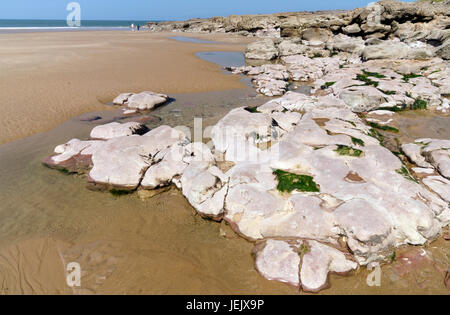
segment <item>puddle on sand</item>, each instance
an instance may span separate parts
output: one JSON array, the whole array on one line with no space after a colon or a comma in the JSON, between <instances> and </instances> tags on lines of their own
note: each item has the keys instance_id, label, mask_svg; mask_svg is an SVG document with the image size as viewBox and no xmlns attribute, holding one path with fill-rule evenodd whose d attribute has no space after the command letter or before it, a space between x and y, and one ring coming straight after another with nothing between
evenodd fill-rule
<instances>
[{"instance_id":1,"label":"puddle on sand","mask_svg":"<svg viewBox=\"0 0 450 315\"><path fill-rule=\"evenodd\" d=\"M450 131L450 116L441 114L431 110L409 110L407 111L397 112L392 116L388 118L393 120L387 124L400 130L398 133L380 131L385 137L384 143L391 151L399 151L399 145L413 142L417 139L424 138L449 139Z\"/></svg>"},{"instance_id":2,"label":"puddle on sand","mask_svg":"<svg viewBox=\"0 0 450 315\"><path fill-rule=\"evenodd\" d=\"M206 44L212 44L217 43L219 42L199 39L191 37L179 36L174 36L169 38L177 41L193 43Z\"/></svg>"},{"instance_id":3,"label":"puddle on sand","mask_svg":"<svg viewBox=\"0 0 450 315\"><path fill-rule=\"evenodd\" d=\"M449 139L450 131L450 116L446 115L438 114L430 110L420 110L416 111L407 111L398 113L395 117L396 123L400 131L400 139L402 143L412 142L419 138Z\"/></svg>"},{"instance_id":4,"label":"puddle on sand","mask_svg":"<svg viewBox=\"0 0 450 315\"><path fill-rule=\"evenodd\" d=\"M245 66L246 62L244 56L241 52L223 52L219 51L217 52L202 52L196 53L196 56L206 61L215 63L223 67L238 67Z\"/></svg>"}]
</instances>

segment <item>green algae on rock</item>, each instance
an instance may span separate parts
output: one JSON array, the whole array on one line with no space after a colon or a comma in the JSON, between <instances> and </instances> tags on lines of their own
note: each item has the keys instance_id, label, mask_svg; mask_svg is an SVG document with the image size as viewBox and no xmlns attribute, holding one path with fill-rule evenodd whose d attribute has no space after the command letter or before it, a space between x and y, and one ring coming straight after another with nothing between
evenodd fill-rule
<instances>
[{"instance_id":1,"label":"green algae on rock","mask_svg":"<svg viewBox=\"0 0 450 315\"><path fill-rule=\"evenodd\" d=\"M306 175L300 175L280 170L275 170L274 173L277 177L278 181L277 189L282 192L291 192L294 190L298 190L304 192L319 192L320 190L316 183L314 181L312 176Z\"/></svg>"},{"instance_id":2,"label":"green algae on rock","mask_svg":"<svg viewBox=\"0 0 450 315\"><path fill-rule=\"evenodd\" d=\"M337 149L334 151L336 152L340 155L343 155L355 157L359 157L362 155L363 151L357 149L344 145L337 145Z\"/></svg>"}]
</instances>

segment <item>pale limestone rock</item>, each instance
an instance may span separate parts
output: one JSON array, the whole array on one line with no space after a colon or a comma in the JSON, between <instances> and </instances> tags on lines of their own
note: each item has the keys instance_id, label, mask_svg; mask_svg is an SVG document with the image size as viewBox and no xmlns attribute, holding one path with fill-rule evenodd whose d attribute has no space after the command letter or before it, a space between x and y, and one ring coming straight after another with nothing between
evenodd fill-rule
<instances>
[{"instance_id":1,"label":"pale limestone rock","mask_svg":"<svg viewBox=\"0 0 450 315\"><path fill-rule=\"evenodd\" d=\"M252 113L242 108L238 108L232 110L213 127L211 133L211 138L214 144L216 151L222 152L226 152L229 147L234 146L240 141L246 141L250 136L261 140L265 139L270 140L271 136L270 128L272 121L270 117L260 113Z\"/></svg>"},{"instance_id":2,"label":"pale limestone rock","mask_svg":"<svg viewBox=\"0 0 450 315\"><path fill-rule=\"evenodd\" d=\"M312 42L317 42L324 43L332 36L332 32L330 30L322 28L308 28L301 32L301 37L305 40Z\"/></svg>"},{"instance_id":3,"label":"pale limestone rock","mask_svg":"<svg viewBox=\"0 0 450 315\"><path fill-rule=\"evenodd\" d=\"M278 55L278 51L275 46L272 40L270 39L266 39L264 40L263 40L251 43L247 46L245 53L245 58L249 59L264 60L270 60L275 59Z\"/></svg>"},{"instance_id":4,"label":"pale limestone rock","mask_svg":"<svg viewBox=\"0 0 450 315\"><path fill-rule=\"evenodd\" d=\"M135 134L140 135L147 133L149 130L145 125L135 122L131 122L120 124L122 123L112 122L111 123L103 125L98 126L92 129L90 136L93 140L94 139L106 140L119 137L135 135Z\"/></svg>"},{"instance_id":5,"label":"pale limestone rock","mask_svg":"<svg viewBox=\"0 0 450 315\"><path fill-rule=\"evenodd\" d=\"M386 103L387 100L385 95L377 89L370 86L354 86L341 91L339 94L339 98L345 102L348 108L355 112L360 112L369 111L378 108L382 104Z\"/></svg>"},{"instance_id":6,"label":"pale limestone rock","mask_svg":"<svg viewBox=\"0 0 450 315\"><path fill-rule=\"evenodd\" d=\"M93 167L89 174L89 180L98 185L123 189L133 190L138 186L145 172L153 162L153 158L161 151L177 143L187 141L184 134L168 126L161 126L154 129L142 136L135 135L110 139L106 143L102 145L101 149L94 152L92 156Z\"/></svg>"},{"instance_id":7,"label":"pale limestone rock","mask_svg":"<svg viewBox=\"0 0 450 315\"><path fill-rule=\"evenodd\" d=\"M270 239L265 242L264 248L256 252L256 257L255 262L256 268L261 275L267 279L288 283L294 286L299 286L299 269L300 259L299 255L293 247L288 242Z\"/></svg>"},{"instance_id":8,"label":"pale limestone rock","mask_svg":"<svg viewBox=\"0 0 450 315\"><path fill-rule=\"evenodd\" d=\"M432 191L436 192L442 199L449 203L450 203L450 181L447 179L441 176L428 176L422 180L425 185L429 187Z\"/></svg>"},{"instance_id":9,"label":"pale limestone rock","mask_svg":"<svg viewBox=\"0 0 450 315\"><path fill-rule=\"evenodd\" d=\"M122 105L126 104L128 100L134 93L122 93L114 99L113 102L114 105Z\"/></svg>"},{"instance_id":10,"label":"pale limestone rock","mask_svg":"<svg viewBox=\"0 0 450 315\"><path fill-rule=\"evenodd\" d=\"M57 155L51 157L51 160L55 163L60 163L68 160L72 158L77 155L81 154L90 147L92 152L96 150L100 145L105 142L93 140L89 141L82 141L78 139L73 139L65 144L59 145L55 147L54 151ZM85 155L90 153L87 152ZM94 150L91 149L94 148Z\"/></svg>"},{"instance_id":11,"label":"pale limestone rock","mask_svg":"<svg viewBox=\"0 0 450 315\"><path fill-rule=\"evenodd\" d=\"M132 95L128 100L127 105L128 109L149 110L153 109L156 107L168 101L169 97L167 95L155 93L156 92L147 91Z\"/></svg>"},{"instance_id":12,"label":"pale limestone rock","mask_svg":"<svg viewBox=\"0 0 450 315\"><path fill-rule=\"evenodd\" d=\"M424 167L433 167L443 176L450 179L450 140L428 139L417 139L415 143L406 144L402 145L403 152L407 155L410 160L419 166Z\"/></svg>"},{"instance_id":13,"label":"pale limestone rock","mask_svg":"<svg viewBox=\"0 0 450 315\"><path fill-rule=\"evenodd\" d=\"M311 196L300 194L293 194L288 201L287 207L283 211L279 211L261 221L260 226L261 235L265 237L288 237L305 238L329 241L336 239L340 231L336 226L336 221L334 215L326 207L326 201L319 196Z\"/></svg>"},{"instance_id":14,"label":"pale limestone rock","mask_svg":"<svg viewBox=\"0 0 450 315\"><path fill-rule=\"evenodd\" d=\"M211 163L206 161L194 161L185 169L180 181L183 195L184 195L192 206L200 213L214 219L219 218L223 212L224 203L228 182L227 176L220 171L217 167L211 165Z\"/></svg>"},{"instance_id":15,"label":"pale limestone rock","mask_svg":"<svg viewBox=\"0 0 450 315\"><path fill-rule=\"evenodd\" d=\"M434 54L433 49L430 45L422 44L417 42L409 45L405 43L397 41L387 40L389 41L384 41L379 44L366 46L364 50L362 55L366 60L379 59L430 59Z\"/></svg>"},{"instance_id":16,"label":"pale limestone rock","mask_svg":"<svg viewBox=\"0 0 450 315\"><path fill-rule=\"evenodd\" d=\"M328 278L328 273L333 272L343 274L351 271L357 268L357 263L350 260L341 252L333 247L327 246L315 241L307 241L310 248L308 252L302 256L302 264L300 272L300 279L303 290L310 292L317 292L323 289L327 286Z\"/></svg>"},{"instance_id":17,"label":"pale limestone rock","mask_svg":"<svg viewBox=\"0 0 450 315\"><path fill-rule=\"evenodd\" d=\"M300 120L302 116L300 113L287 111L285 112L275 112L271 114L272 119L274 120L279 127L285 131L289 132L290 131L297 125Z\"/></svg>"},{"instance_id":18,"label":"pale limestone rock","mask_svg":"<svg viewBox=\"0 0 450 315\"><path fill-rule=\"evenodd\" d=\"M279 56L284 57L284 56L297 55L305 53L308 49L308 47L307 46L302 44L299 40L289 39L285 39L287 40L284 40L280 43L278 45Z\"/></svg>"},{"instance_id":19,"label":"pale limestone rock","mask_svg":"<svg viewBox=\"0 0 450 315\"><path fill-rule=\"evenodd\" d=\"M55 155L47 157L42 163L51 168L59 169L71 172L83 172L89 170L92 166L92 162L91 158L92 154L103 146L104 141L93 140L87 141L82 141L78 139L73 139L65 144L59 145L54 149Z\"/></svg>"},{"instance_id":20,"label":"pale limestone rock","mask_svg":"<svg viewBox=\"0 0 450 315\"><path fill-rule=\"evenodd\" d=\"M358 24L355 23L342 28L343 32L346 34L356 34L361 32L361 29Z\"/></svg>"},{"instance_id":21,"label":"pale limestone rock","mask_svg":"<svg viewBox=\"0 0 450 315\"><path fill-rule=\"evenodd\" d=\"M328 44L329 48L340 51L351 53L360 56L362 53L365 47L365 41L360 37L352 37L341 34L335 36L330 40Z\"/></svg>"},{"instance_id":22,"label":"pale limestone rock","mask_svg":"<svg viewBox=\"0 0 450 315\"><path fill-rule=\"evenodd\" d=\"M430 175L435 173L435 170L432 168L413 167L412 170L414 172L420 174L425 174Z\"/></svg>"},{"instance_id":23,"label":"pale limestone rock","mask_svg":"<svg viewBox=\"0 0 450 315\"><path fill-rule=\"evenodd\" d=\"M239 184L229 188L228 194L225 202L226 208L226 214L225 218L237 231L239 233L251 239L259 239L265 237L261 234L260 225L261 221L273 214L284 209L286 204L285 200L275 192L272 193L265 190L258 184Z\"/></svg>"},{"instance_id":24,"label":"pale limestone rock","mask_svg":"<svg viewBox=\"0 0 450 315\"><path fill-rule=\"evenodd\" d=\"M416 164L421 167L427 168L431 167L431 164L426 161L425 159L421 154L421 146L417 144L413 143L408 143L410 144L403 144L401 147L402 150L410 160Z\"/></svg>"},{"instance_id":25,"label":"pale limestone rock","mask_svg":"<svg viewBox=\"0 0 450 315\"><path fill-rule=\"evenodd\" d=\"M141 183L141 187L145 189L154 189L158 187L169 185L174 177L181 176L190 163L194 161L202 162L203 161L213 164L214 162L214 158L210 150L205 144L198 142L186 145L182 143L176 144L169 148L161 152L155 157L156 163L148 169Z\"/></svg>"}]
</instances>

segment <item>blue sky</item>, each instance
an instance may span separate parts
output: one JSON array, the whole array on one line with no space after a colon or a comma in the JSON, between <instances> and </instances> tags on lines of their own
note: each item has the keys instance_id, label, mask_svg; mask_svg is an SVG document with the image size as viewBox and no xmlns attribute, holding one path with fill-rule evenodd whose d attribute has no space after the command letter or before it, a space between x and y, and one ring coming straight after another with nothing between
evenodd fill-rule
<instances>
[{"instance_id":1,"label":"blue sky","mask_svg":"<svg viewBox=\"0 0 450 315\"><path fill-rule=\"evenodd\" d=\"M185 19L197 17L224 16L232 14L251 14L293 11L305 11L335 9L350 9L364 6L374 0L253 0L229 0L223 1L213 0L95 0L78 0L82 8L81 18L87 20L166 20ZM0 19L56 19L65 20L67 15L66 6L71 1L67 0L0 0Z\"/></svg>"}]
</instances>

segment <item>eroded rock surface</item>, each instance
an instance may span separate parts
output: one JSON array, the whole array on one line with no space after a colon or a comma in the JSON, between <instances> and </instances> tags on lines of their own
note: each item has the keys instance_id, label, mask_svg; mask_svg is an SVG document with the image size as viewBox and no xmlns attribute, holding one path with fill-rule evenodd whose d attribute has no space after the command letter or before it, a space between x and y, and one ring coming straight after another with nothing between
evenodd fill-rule
<instances>
[{"instance_id":1,"label":"eroded rock surface","mask_svg":"<svg viewBox=\"0 0 450 315\"><path fill-rule=\"evenodd\" d=\"M123 93L118 96L113 100L113 104L118 105L125 105L128 109L128 111L143 110L151 110L169 101L169 97L167 95L148 91L137 93L138 94L130 93Z\"/></svg>"}]
</instances>

